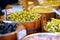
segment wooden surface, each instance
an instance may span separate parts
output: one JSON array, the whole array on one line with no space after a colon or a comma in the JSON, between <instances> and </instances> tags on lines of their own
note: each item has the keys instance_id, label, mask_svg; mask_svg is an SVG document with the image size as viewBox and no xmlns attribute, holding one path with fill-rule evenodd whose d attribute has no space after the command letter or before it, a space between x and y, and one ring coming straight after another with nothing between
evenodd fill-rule
<instances>
[{"instance_id":1,"label":"wooden surface","mask_svg":"<svg viewBox=\"0 0 60 40\"><path fill-rule=\"evenodd\" d=\"M33 22L28 22L22 23L26 29L27 30L27 34L37 33L41 30L39 29L41 25L40 20L37 20Z\"/></svg>"},{"instance_id":2,"label":"wooden surface","mask_svg":"<svg viewBox=\"0 0 60 40\"><path fill-rule=\"evenodd\" d=\"M49 13L41 13L42 18L41 19L41 26L43 27L49 20L50 19L55 17L55 13L53 12Z\"/></svg>"}]
</instances>

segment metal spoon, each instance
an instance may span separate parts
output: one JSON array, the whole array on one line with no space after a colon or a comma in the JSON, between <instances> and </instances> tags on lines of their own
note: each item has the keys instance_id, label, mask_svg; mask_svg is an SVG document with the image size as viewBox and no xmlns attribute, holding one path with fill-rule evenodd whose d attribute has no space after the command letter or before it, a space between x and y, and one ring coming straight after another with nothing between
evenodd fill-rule
<instances>
[{"instance_id":1,"label":"metal spoon","mask_svg":"<svg viewBox=\"0 0 60 40\"><path fill-rule=\"evenodd\" d=\"M53 8L53 11L60 16L60 12Z\"/></svg>"},{"instance_id":2,"label":"metal spoon","mask_svg":"<svg viewBox=\"0 0 60 40\"><path fill-rule=\"evenodd\" d=\"M60 12L54 8L49 6L45 6L44 8L48 8L48 7L52 8L53 11L60 16Z\"/></svg>"}]
</instances>

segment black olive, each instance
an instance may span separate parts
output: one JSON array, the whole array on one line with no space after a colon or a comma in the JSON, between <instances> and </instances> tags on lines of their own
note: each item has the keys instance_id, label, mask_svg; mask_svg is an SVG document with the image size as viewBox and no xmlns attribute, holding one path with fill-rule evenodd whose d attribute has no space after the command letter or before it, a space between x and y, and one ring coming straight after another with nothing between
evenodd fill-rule
<instances>
[{"instance_id":1,"label":"black olive","mask_svg":"<svg viewBox=\"0 0 60 40\"><path fill-rule=\"evenodd\" d=\"M0 34L6 34L11 32L16 31L17 25L14 23L5 23L2 21L0 21Z\"/></svg>"}]
</instances>

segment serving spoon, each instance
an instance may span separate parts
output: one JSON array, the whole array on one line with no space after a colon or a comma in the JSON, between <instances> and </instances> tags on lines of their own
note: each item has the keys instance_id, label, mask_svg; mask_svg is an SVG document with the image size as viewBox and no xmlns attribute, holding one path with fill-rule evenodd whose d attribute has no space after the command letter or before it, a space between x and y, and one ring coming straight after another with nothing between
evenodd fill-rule
<instances>
[{"instance_id":1,"label":"serving spoon","mask_svg":"<svg viewBox=\"0 0 60 40\"><path fill-rule=\"evenodd\" d=\"M60 12L58 10L54 9L53 10L54 12L60 16Z\"/></svg>"},{"instance_id":2,"label":"serving spoon","mask_svg":"<svg viewBox=\"0 0 60 40\"><path fill-rule=\"evenodd\" d=\"M48 8L48 7L52 8L53 11L60 16L60 12L54 8L49 6L45 6L44 8Z\"/></svg>"}]
</instances>

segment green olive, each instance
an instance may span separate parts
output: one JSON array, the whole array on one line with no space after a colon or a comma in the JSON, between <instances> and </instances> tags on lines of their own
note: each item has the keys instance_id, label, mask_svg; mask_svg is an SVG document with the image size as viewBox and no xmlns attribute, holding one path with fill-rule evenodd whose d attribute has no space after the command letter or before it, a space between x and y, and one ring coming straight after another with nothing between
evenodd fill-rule
<instances>
[{"instance_id":1,"label":"green olive","mask_svg":"<svg viewBox=\"0 0 60 40\"><path fill-rule=\"evenodd\" d=\"M14 21L18 21L22 22L31 21L39 20L41 16L40 14L31 12L32 11L28 11L22 10L24 11L17 12L12 14L8 16L9 19Z\"/></svg>"}]
</instances>

